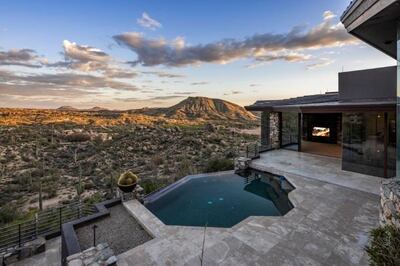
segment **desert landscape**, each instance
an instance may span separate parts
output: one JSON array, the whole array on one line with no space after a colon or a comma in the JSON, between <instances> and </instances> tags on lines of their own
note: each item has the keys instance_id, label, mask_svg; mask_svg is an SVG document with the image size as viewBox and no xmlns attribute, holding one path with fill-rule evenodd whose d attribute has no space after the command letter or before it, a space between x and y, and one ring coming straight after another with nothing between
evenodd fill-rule
<instances>
[{"instance_id":1,"label":"desert landscape","mask_svg":"<svg viewBox=\"0 0 400 266\"><path fill-rule=\"evenodd\" d=\"M16 109L0 108L0 225L30 218L42 205L42 209L72 202L79 199L88 202L96 202L112 197L116 180L123 171L130 170L139 176L141 185L147 194L189 174L233 169L233 159L245 150L246 145L257 141L258 117L239 106L222 100L199 97L190 97L169 108L135 109L123 111L109 110L98 107L87 110L81 110L66 106L55 109Z\"/></svg>"}]
</instances>

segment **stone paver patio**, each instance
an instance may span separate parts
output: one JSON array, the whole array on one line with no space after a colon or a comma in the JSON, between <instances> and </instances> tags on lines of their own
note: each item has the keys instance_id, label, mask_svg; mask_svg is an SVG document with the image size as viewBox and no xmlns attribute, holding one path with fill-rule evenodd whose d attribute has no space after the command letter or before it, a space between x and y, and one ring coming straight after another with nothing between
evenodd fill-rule
<instances>
[{"instance_id":1,"label":"stone paver patio","mask_svg":"<svg viewBox=\"0 0 400 266\"><path fill-rule=\"evenodd\" d=\"M288 151L283 151L274 159L275 163L270 161L268 153L264 153L259 160L253 161L253 166L274 173L283 175L297 188L288 195L295 207L283 217L250 217L231 228L207 228L203 265L368 265L368 259L364 249L368 241L368 231L378 225L378 195L380 179L375 177L350 173L340 170L337 159ZM204 228L196 227L167 226L137 201L128 201L123 204L128 210L155 239L118 255L118 265L200 265ZM357 185L363 181L366 183L358 189ZM306 165L306 160L312 160Z\"/></svg>"}]
</instances>

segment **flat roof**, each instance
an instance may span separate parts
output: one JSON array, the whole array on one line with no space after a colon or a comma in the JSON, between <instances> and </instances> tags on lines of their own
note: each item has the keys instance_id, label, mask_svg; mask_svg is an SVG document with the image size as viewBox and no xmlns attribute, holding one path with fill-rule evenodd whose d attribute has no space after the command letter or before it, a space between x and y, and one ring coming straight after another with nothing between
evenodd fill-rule
<instances>
[{"instance_id":1,"label":"flat roof","mask_svg":"<svg viewBox=\"0 0 400 266\"><path fill-rule=\"evenodd\" d=\"M339 94L336 92L330 92L330 93L311 95L280 100L272 100L258 101L252 105L245 106L245 109L251 111L265 111L288 112L312 112L316 113L321 112L335 112L354 111L358 110L363 111L370 111L373 107L373 111L382 110L393 110L396 106L396 99L392 98L375 100L353 101L339 101Z\"/></svg>"}]
</instances>

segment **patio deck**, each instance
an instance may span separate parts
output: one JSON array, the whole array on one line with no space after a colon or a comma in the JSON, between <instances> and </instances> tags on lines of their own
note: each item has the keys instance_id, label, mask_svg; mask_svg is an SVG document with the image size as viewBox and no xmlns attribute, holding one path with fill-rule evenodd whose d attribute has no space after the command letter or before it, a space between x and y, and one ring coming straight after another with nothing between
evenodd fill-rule
<instances>
[{"instance_id":1,"label":"patio deck","mask_svg":"<svg viewBox=\"0 0 400 266\"><path fill-rule=\"evenodd\" d=\"M341 159L332 157L323 156L312 154L294 151L279 149L281 150L274 150L263 153L260 154L260 158L252 161L250 166L256 169L269 172L280 175L294 174L308 178L315 179L350 188L379 195L380 191L380 185L383 179L379 177L372 176L341 170Z\"/></svg>"},{"instance_id":2,"label":"patio deck","mask_svg":"<svg viewBox=\"0 0 400 266\"><path fill-rule=\"evenodd\" d=\"M287 215L279 217L250 217L231 228L207 228L203 265L347 265L368 265L368 259L364 249L368 241L368 231L378 225L378 207L379 197L373 193L363 192L369 188L376 192L379 185L375 178L364 176L369 185L356 190L357 181L336 185L340 180L337 161L331 158L319 157L282 151L263 154L254 164L264 165L260 162L266 161L268 169L284 173L275 167L283 166L285 177L297 188L288 195L295 207ZM118 265L200 265L204 228L198 227L166 226L136 200L123 203L129 211L155 238L148 242L118 256ZM274 165L269 158L273 154L278 154L280 159ZM313 161L306 164L306 160L309 156L313 157ZM330 178L319 177L325 172ZM357 178L346 172L350 177ZM312 177L305 177L308 173ZM286 153L289 157L283 158Z\"/></svg>"}]
</instances>

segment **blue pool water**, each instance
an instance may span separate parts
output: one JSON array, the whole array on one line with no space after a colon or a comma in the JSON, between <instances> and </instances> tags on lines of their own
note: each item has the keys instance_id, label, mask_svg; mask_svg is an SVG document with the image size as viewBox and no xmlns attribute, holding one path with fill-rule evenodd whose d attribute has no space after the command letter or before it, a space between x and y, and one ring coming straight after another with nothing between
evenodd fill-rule
<instances>
[{"instance_id":1,"label":"blue pool water","mask_svg":"<svg viewBox=\"0 0 400 266\"><path fill-rule=\"evenodd\" d=\"M244 173L238 174L229 173L212 175L198 176L188 176L174 184L145 198L145 206L154 214L167 225L201 226L222 227L231 227L250 216L277 216L286 214L293 207L288 198L288 194L294 187L282 177L262 172L252 170Z\"/></svg>"}]
</instances>

